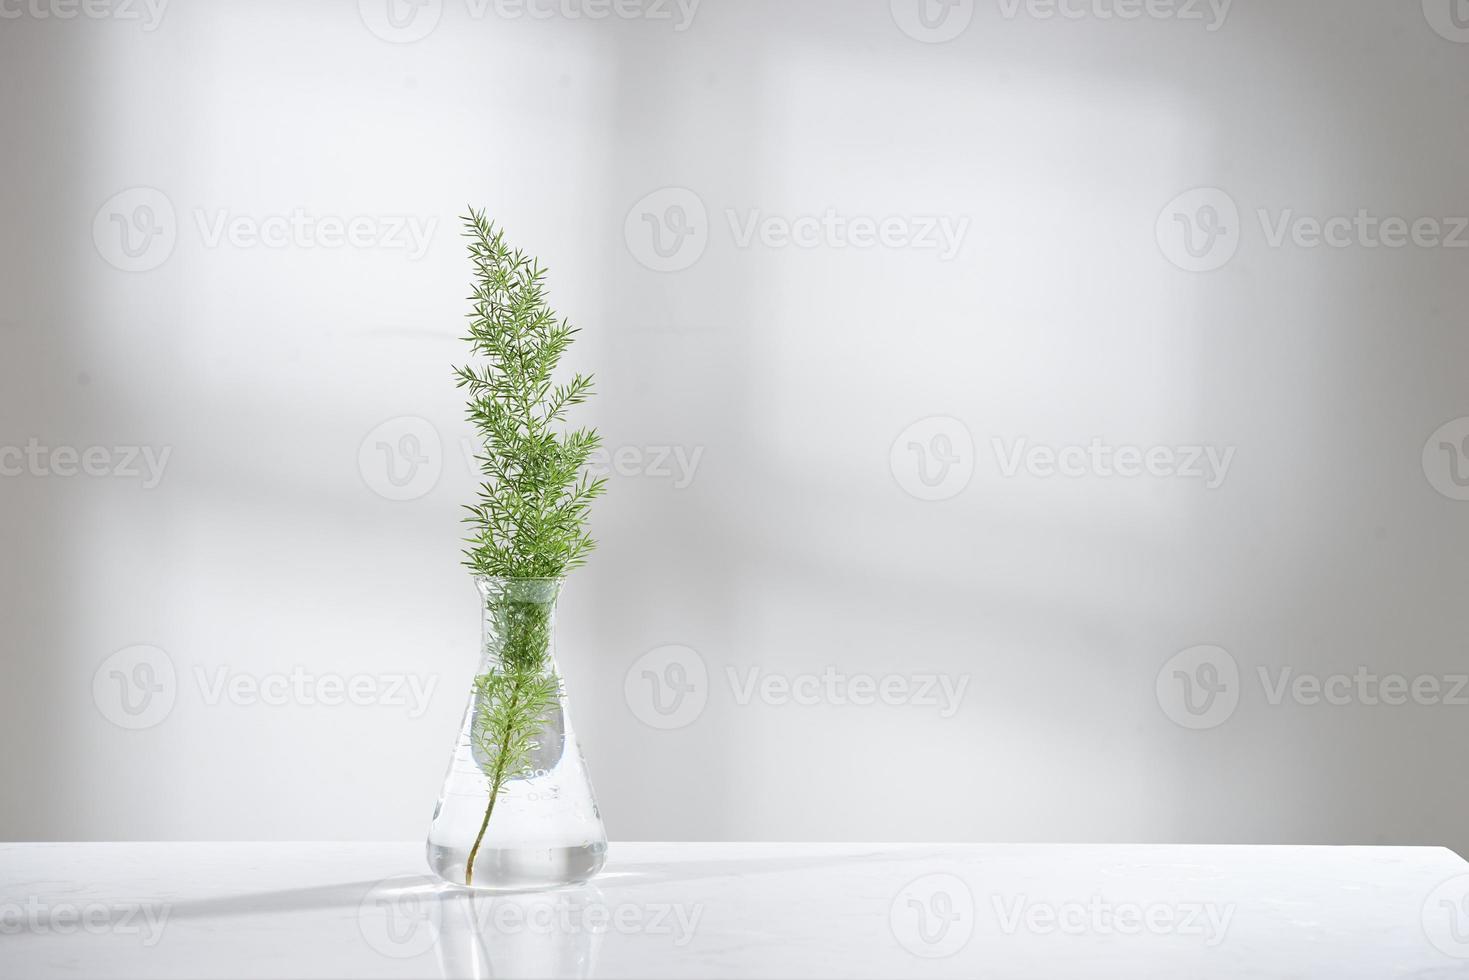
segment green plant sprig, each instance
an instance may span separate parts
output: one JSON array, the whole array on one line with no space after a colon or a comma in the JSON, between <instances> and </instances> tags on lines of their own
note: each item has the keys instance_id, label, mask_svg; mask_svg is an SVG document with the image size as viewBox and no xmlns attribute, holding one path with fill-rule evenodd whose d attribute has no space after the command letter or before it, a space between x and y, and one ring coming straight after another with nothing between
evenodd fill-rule
<instances>
[{"instance_id":1,"label":"green plant sprig","mask_svg":"<svg viewBox=\"0 0 1469 980\"><path fill-rule=\"evenodd\" d=\"M550 309L545 296L545 270L527 254L510 248L482 211L471 209L463 219L474 271L468 342L483 364L455 368L457 386L468 390L468 416L484 445L477 457L483 476L478 503L468 506L465 564L478 575L499 578L557 578L581 564L596 544L586 531L590 503L605 491L605 478L592 479L586 468L592 452L601 444L596 431L585 428L564 431L567 411L591 396L592 378L579 374L558 385L552 376L577 331ZM474 864L505 782L529 773L540 735L558 704L561 684L550 663L550 604L493 593L484 597L491 626L487 640L497 646L498 663L475 679L470 737L489 787L489 800L466 865L465 885L473 884Z\"/></svg>"},{"instance_id":2,"label":"green plant sprig","mask_svg":"<svg viewBox=\"0 0 1469 980\"><path fill-rule=\"evenodd\" d=\"M478 503L467 506L466 522L472 526L464 562L478 574L508 577L557 577L582 564L595 543L586 531L590 503L605 491L606 478L592 478L586 467L601 438L589 427L558 432L570 408L583 403L592 394L593 378L577 373L568 382L556 383L553 377L560 360L578 331L551 310L545 297L545 269L523 252L510 248L484 214L471 208L463 221L475 275L468 337L472 353L486 359L484 365L456 367L457 386L469 390L468 417L483 442L484 451L476 456L483 475Z\"/></svg>"}]
</instances>

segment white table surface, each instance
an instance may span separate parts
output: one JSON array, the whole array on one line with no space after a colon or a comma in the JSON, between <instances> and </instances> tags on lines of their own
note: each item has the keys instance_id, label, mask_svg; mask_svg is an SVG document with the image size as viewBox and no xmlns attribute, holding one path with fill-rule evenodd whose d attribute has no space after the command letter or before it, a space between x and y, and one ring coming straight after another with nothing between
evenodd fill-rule
<instances>
[{"instance_id":1,"label":"white table surface","mask_svg":"<svg viewBox=\"0 0 1469 980\"><path fill-rule=\"evenodd\" d=\"M473 898L427 879L420 843L95 843L0 845L0 977L878 977L1046 978L1469 977L1469 864L1438 848L1323 847L755 844L613 844L607 869L591 886L531 895Z\"/></svg>"}]
</instances>

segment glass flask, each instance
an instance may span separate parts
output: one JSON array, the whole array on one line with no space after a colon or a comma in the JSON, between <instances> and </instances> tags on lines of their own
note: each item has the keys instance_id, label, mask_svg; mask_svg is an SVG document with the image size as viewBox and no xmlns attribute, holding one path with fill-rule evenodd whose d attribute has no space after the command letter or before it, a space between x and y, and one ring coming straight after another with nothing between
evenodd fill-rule
<instances>
[{"instance_id":1,"label":"glass flask","mask_svg":"<svg viewBox=\"0 0 1469 980\"><path fill-rule=\"evenodd\" d=\"M447 882L482 890L525 891L583 882L595 875L605 863L606 835L583 758L572 727L554 651L555 610L563 579L500 578L479 576L475 580L481 600L482 628L480 659L459 734L432 819L427 841L427 858L432 871Z\"/></svg>"}]
</instances>

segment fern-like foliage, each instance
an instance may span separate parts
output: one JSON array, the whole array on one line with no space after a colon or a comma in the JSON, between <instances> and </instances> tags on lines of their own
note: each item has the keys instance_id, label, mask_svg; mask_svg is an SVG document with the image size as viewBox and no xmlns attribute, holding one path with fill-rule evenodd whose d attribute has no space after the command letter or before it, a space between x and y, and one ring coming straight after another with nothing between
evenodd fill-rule
<instances>
[{"instance_id":1,"label":"fern-like foliage","mask_svg":"<svg viewBox=\"0 0 1469 980\"><path fill-rule=\"evenodd\" d=\"M495 666L475 679L470 737L474 754L488 782L488 805L466 865L466 884L473 884L474 864L505 782L529 774L537 743L560 699L560 682L550 664L550 622L555 589L513 579L555 579L583 563L595 544L586 530L590 502L605 491L605 479L592 479L586 467L600 440L594 430L566 428L566 413L591 395L592 378L580 374L557 384L554 372L577 331L552 311L545 297L545 270L531 257L510 247L482 212L471 208L463 220L474 272L468 341L479 362L454 369L458 386L468 391L468 416L484 445L477 457L483 475L478 503L468 506L465 563L478 575L501 581L486 585L487 645Z\"/></svg>"},{"instance_id":2,"label":"fern-like foliage","mask_svg":"<svg viewBox=\"0 0 1469 980\"><path fill-rule=\"evenodd\" d=\"M560 695L560 679L551 671L522 668L506 668L476 677L474 694L476 703L471 729L471 739L481 766L489 780L491 796L497 797L505 781L530 774L532 754L538 746L537 737L557 705Z\"/></svg>"},{"instance_id":3,"label":"fern-like foliage","mask_svg":"<svg viewBox=\"0 0 1469 980\"><path fill-rule=\"evenodd\" d=\"M552 312L545 295L545 271L533 257L510 247L484 214L471 208L463 219L474 271L468 342L484 363L456 368L457 384L469 392L468 415L484 445L477 458L483 474L479 502L468 506L466 564L481 575L512 577L557 577L583 563L595 544L586 531L589 504L605 490L605 479L593 479L585 468L601 441L594 429L565 429L567 410L585 401L592 392L592 378L578 373L562 384L554 381L555 370L578 330Z\"/></svg>"}]
</instances>

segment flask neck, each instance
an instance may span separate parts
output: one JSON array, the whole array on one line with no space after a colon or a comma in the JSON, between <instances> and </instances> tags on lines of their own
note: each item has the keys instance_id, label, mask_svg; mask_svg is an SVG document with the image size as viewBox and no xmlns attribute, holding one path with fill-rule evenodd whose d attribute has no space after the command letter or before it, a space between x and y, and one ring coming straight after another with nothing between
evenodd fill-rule
<instances>
[{"instance_id":1,"label":"flask neck","mask_svg":"<svg viewBox=\"0 0 1469 980\"><path fill-rule=\"evenodd\" d=\"M480 673L498 670L542 670L554 667L554 631L556 606L563 580L542 578L532 579L477 577L476 584L481 597L482 631Z\"/></svg>"}]
</instances>

